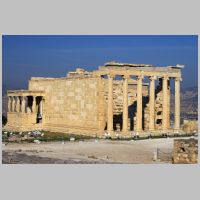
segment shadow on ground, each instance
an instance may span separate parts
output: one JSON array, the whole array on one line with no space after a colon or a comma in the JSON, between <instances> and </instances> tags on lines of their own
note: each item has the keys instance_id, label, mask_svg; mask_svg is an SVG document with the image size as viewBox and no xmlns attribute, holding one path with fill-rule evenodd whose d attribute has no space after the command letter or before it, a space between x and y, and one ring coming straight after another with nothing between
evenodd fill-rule
<instances>
[{"instance_id":1,"label":"shadow on ground","mask_svg":"<svg viewBox=\"0 0 200 200\"><path fill-rule=\"evenodd\" d=\"M2 151L2 164L100 164L113 163L108 161L102 160L90 160L82 159L77 160L77 158L69 158L66 160L62 159L58 159L46 157L42 157L34 155L28 155L24 153Z\"/></svg>"}]
</instances>

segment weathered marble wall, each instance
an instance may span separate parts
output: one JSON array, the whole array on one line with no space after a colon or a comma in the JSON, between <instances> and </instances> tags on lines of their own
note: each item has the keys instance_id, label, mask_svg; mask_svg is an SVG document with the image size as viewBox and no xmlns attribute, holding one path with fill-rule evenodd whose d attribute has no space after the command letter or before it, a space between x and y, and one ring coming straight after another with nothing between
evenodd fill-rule
<instances>
[{"instance_id":1,"label":"weathered marble wall","mask_svg":"<svg viewBox=\"0 0 200 200\"><path fill-rule=\"evenodd\" d=\"M92 131L104 129L105 125L104 118L104 109L103 100L102 82L100 78L65 78L61 79L44 79L36 80L32 79L29 83L29 90L38 90L45 91L45 103L43 109L43 123L44 128L54 131L56 130L59 131L70 129L87 130L92 130Z\"/></svg>"}]
</instances>

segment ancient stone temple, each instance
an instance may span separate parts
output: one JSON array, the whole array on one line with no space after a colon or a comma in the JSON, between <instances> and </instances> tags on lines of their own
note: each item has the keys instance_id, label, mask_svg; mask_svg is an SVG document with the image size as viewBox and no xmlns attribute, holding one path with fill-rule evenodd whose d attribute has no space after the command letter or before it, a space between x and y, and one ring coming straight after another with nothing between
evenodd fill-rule
<instances>
[{"instance_id":1,"label":"ancient stone temple","mask_svg":"<svg viewBox=\"0 0 200 200\"><path fill-rule=\"evenodd\" d=\"M174 66L156 67L152 65L109 62L102 66L97 70L89 72L77 67L76 72L69 72L66 77L56 78L32 77L29 81L28 90L18 90L8 91L8 122L4 130L22 131L35 130L41 129L49 131L82 134L97 136L101 136L108 133L110 136L138 134L154 133L155 134L168 131L180 131L180 95L181 65ZM174 123L170 124L170 82L174 78L175 87L175 100Z\"/></svg>"}]
</instances>

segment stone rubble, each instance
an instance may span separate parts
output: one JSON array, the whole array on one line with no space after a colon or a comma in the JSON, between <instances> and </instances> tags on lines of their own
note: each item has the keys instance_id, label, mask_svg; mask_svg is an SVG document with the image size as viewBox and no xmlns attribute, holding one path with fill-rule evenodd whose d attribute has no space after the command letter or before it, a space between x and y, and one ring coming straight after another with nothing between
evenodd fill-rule
<instances>
[{"instance_id":1,"label":"stone rubble","mask_svg":"<svg viewBox=\"0 0 200 200\"><path fill-rule=\"evenodd\" d=\"M176 164L197 164L198 162L198 140L194 138L189 138L191 139L175 139L174 142L173 159L173 163Z\"/></svg>"}]
</instances>

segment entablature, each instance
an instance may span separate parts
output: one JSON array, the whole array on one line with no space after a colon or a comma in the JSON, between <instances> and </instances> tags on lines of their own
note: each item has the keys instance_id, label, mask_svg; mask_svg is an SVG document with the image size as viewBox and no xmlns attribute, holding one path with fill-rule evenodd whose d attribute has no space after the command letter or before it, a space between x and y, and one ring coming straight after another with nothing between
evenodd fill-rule
<instances>
[{"instance_id":1,"label":"entablature","mask_svg":"<svg viewBox=\"0 0 200 200\"><path fill-rule=\"evenodd\" d=\"M43 91L39 91L25 90L8 90L7 92L7 96L45 96L45 92Z\"/></svg>"}]
</instances>

